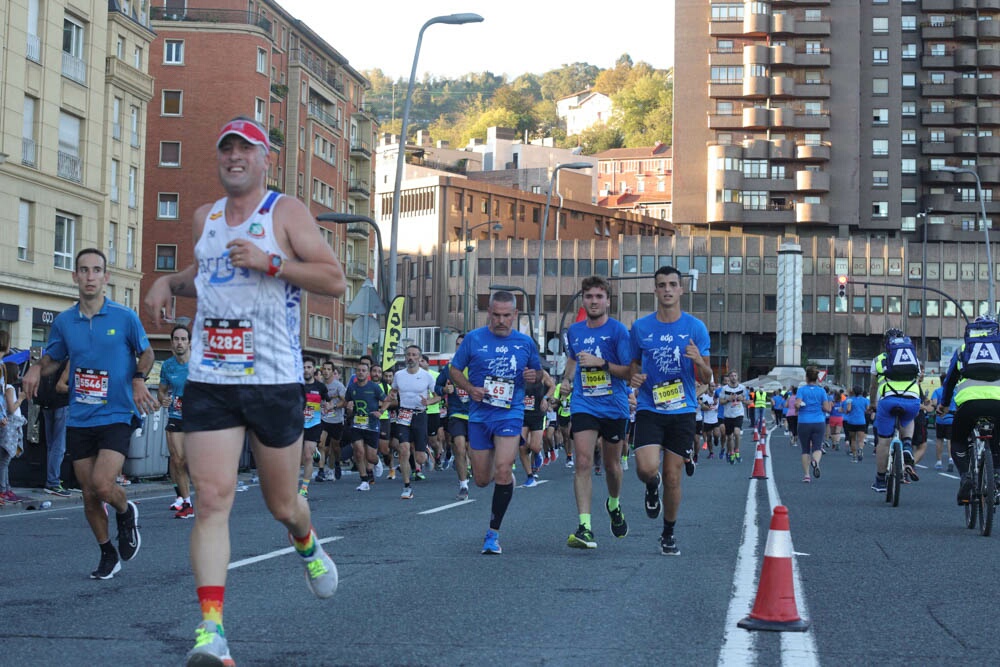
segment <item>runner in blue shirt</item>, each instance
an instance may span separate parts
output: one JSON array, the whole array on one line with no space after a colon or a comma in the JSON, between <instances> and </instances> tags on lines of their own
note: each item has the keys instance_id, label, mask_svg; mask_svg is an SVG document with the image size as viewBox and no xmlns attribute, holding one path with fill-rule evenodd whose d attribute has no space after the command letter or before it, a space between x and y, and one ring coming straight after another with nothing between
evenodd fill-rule
<instances>
[{"instance_id":1,"label":"runner in blue shirt","mask_svg":"<svg viewBox=\"0 0 1000 667\"><path fill-rule=\"evenodd\" d=\"M852 390L852 395L846 400L844 421L846 431L848 435L848 442L853 462L860 463L863 459L863 453L867 428L866 414L869 406L869 400L863 396L862 387L855 385Z\"/></svg>"},{"instance_id":2,"label":"runner in blue shirt","mask_svg":"<svg viewBox=\"0 0 1000 667\"><path fill-rule=\"evenodd\" d=\"M798 388L797 399L798 432L802 450L801 458L804 473L803 482L810 482L809 471L811 466L814 477L819 478L821 473L819 465L822 456L823 439L826 428L826 414L830 411L832 404L826 391L818 384L819 372L817 368L812 366L806 369L807 383Z\"/></svg>"},{"instance_id":3,"label":"runner in blue shirt","mask_svg":"<svg viewBox=\"0 0 1000 667\"><path fill-rule=\"evenodd\" d=\"M166 437L169 454L169 472L175 488L176 499L169 509L175 511L175 518L186 519L194 518L194 511L190 496L190 479L184 454L182 413L183 393L188 374L188 365L190 354L190 332L184 325L175 325L171 333L171 343L173 356L163 362L160 372L160 382L158 388L158 398L162 406L168 408L168 421L166 429Z\"/></svg>"},{"instance_id":4,"label":"runner in blue shirt","mask_svg":"<svg viewBox=\"0 0 1000 667\"><path fill-rule=\"evenodd\" d=\"M659 496L661 450L663 490L663 527L660 544L663 555L680 555L673 532L679 509L681 495L680 472L683 467L689 476L694 473L692 453L697 405L696 381L705 385L711 380L712 371L708 361L710 342L707 329L701 321L681 310L681 298L684 292L679 271L672 266L663 266L654 275L657 312L635 321L630 332L631 386L638 388L636 417L635 450L637 476L646 486L645 504L647 516L654 519L660 515L661 504Z\"/></svg>"},{"instance_id":5,"label":"runner in blue shirt","mask_svg":"<svg viewBox=\"0 0 1000 667\"><path fill-rule=\"evenodd\" d=\"M66 434L67 450L83 492L85 515L101 550L100 566L89 576L96 579L111 579L121 568L120 560L132 560L142 544L137 523L138 509L115 480L120 473L129 449L131 433L138 424L137 411L145 414L158 410L158 404L148 391L145 380L154 362L154 354L136 312L104 297L104 290L111 276L106 272L107 259L99 249L87 248L77 253L72 278L79 291L79 302L55 317L44 356L25 375L23 386L26 396L35 397L41 376L56 372L62 359L69 358L69 402ZM102 503L112 506L117 512L118 543L116 551L110 540L107 516Z\"/></svg>"},{"instance_id":6,"label":"runner in blue shirt","mask_svg":"<svg viewBox=\"0 0 1000 667\"><path fill-rule=\"evenodd\" d=\"M518 320L514 294L499 289L491 294L488 310L489 325L469 332L456 352L449 366L449 374L456 387L467 392L470 398L468 430L474 481L481 488L494 481L490 526L484 540L482 554L500 554L499 529L513 493L514 480L512 467L517 455L524 411L524 388L526 382L535 382L540 376L540 358L534 341L513 328Z\"/></svg>"},{"instance_id":7,"label":"runner in blue shirt","mask_svg":"<svg viewBox=\"0 0 1000 667\"><path fill-rule=\"evenodd\" d=\"M952 427L957 406L953 397L947 411L943 414L938 414L935 419L935 441L936 449L935 470L941 470L944 466L944 456L948 454L947 472L954 472L954 463L950 456L950 445L952 433ZM931 394L931 404L935 411L943 399L943 386L939 386Z\"/></svg>"},{"instance_id":8,"label":"runner in blue shirt","mask_svg":"<svg viewBox=\"0 0 1000 667\"><path fill-rule=\"evenodd\" d=\"M571 325L566 334L567 361L563 376L563 393L571 390L571 431L576 455L574 489L579 518L578 530L567 539L568 547L592 549L597 546L591 527L592 481L595 448L599 437L605 464L608 493L606 508L610 516L612 536L623 538L628 534L628 526L620 505L622 478L621 456L630 412L627 383L631 354L628 331L622 323L609 317L610 299L610 283L600 276L591 276L582 281L581 291L586 318Z\"/></svg>"}]
</instances>

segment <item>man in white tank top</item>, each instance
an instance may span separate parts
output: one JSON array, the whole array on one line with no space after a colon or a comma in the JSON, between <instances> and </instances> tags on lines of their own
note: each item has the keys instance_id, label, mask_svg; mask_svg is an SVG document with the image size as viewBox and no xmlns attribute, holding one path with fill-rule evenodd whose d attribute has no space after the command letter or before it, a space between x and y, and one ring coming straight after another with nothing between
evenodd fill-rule
<instances>
[{"instance_id":1,"label":"man in white tank top","mask_svg":"<svg viewBox=\"0 0 1000 667\"><path fill-rule=\"evenodd\" d=\"M312 530L309 505L296 489L302 443L304 402L299 312L302 290L336 297L344 294L346 286L343 269L304 204L269 190L264 186L271 156L267 130L242 116L227 123L218 135L216 156L218 172L226 197L197 209L192 220L196 263L177 273L156 280L144 302L158 326L174 296L197 297L198 306L193 328L189 377L185 389L184 447L192 480L198 492L198 511L191 537L192 565L204 621L196 628L196 644L187 656L188 665L211 659L221 664L233 664L223 630L222 611L229 552L229 518L245 436L248 432L268 509L284 524L305 568L308 585L314 594L324 599L333 595L338 584L337 569Z\"/></svg>"}]
</instances>

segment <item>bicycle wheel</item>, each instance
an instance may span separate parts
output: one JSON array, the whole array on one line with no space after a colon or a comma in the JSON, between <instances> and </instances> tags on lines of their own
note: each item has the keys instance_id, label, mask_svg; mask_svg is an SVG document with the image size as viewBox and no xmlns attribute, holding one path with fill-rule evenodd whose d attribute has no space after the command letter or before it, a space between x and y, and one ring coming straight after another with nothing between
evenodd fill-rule
<instances>
[{"instance_id":1,"label":"bicycle wheel","mask_svg":"<svg viewBox=\"0 0 1000 667\"><path fill-rule=\"evenodd\" d=\"M890 484L893 490L892 507L898 507L901 484L903 476L903 461L902 446L900 442L896 441L892 443L893 456L892 454L891 479Z\"/></svg>"},{"instance_id":2,"label":"bicycle wheel","mask_svg":"<svg viewBox=\"0 0 1000 667\"><path fill-rule=\"evenodd\" d=\"M972 493L972 497L968 503L964 505L965 513L965 524L968 529L972 529L976 527L980 507L976 495L976 489L974 488ZM970 460L970 468L968 472L969 476L974 482L978 482L979 477L978 472L978 458L974 454L975 451L973 447L969 452Z\"/></svg>"},{"instance_id":3,"label":"bicycle wheel","mask_svg":"<svg viewBox=\"0 0 1000 667\"><path fill-rule=\"evenodd\" d=\"M995 508L996 484L992 454L988 446L983 451L978 485L979 495L978 499L979 505L979 527L981 536L989 536L992 530Z\"/></svg>"}]
</instances>

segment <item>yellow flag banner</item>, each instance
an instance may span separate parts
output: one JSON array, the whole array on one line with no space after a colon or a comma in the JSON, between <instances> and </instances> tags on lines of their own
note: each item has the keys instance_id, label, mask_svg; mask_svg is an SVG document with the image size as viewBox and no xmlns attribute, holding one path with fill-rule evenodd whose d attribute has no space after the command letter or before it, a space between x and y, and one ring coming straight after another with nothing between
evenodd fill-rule
<instances>
[{"instance_id":1,"label":"yellow flag banner","mask_svg":"<svg viewBox=\"0 0 1000 667\"><path fill-rule=\"evenodd\" d=\"M403 313L405 301L405 296L396 296L388 311L382 348L382 357L381 364L383 369L391 369L395 364L395 359L402 333Z\"/></svg>"}]
</instances>

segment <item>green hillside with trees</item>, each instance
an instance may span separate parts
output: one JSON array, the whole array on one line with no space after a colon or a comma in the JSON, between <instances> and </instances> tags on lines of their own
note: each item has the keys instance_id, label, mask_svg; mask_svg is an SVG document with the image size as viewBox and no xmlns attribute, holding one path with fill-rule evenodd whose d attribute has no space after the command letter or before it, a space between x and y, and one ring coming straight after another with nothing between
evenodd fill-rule
<instances>
[{"instance_id":1,"label":"green hillside with trees","mask_svg":"<svg viewBox=\"0 0 1000 667\"><path fill-rule=\"evenodd\" d=\"M448 140L453 147L465 146L472 138L485 139L488 126L499 126L516 129L522 138L535 139L552 136L559 147L581 147L586 155L612 148L649 146L657 142L672 144L672 70L659 70L644 62L634 63L628 54L623 54L611 68L604 69L585 63L571 63L542 74L524 74L512 80L489 72L471 73L457 79L427 76L415 86L408 130L411 140L417 130L427 129L435 140ZM614 105L613 117L607 125L594 127L578 135L567 136L556 115L556 99L590 88L610 96ZM382 132L399 133L407 80L392 80L378 69L364 72L373 85L366 98L380 120Z\"/></svg>"}]
</instances>

